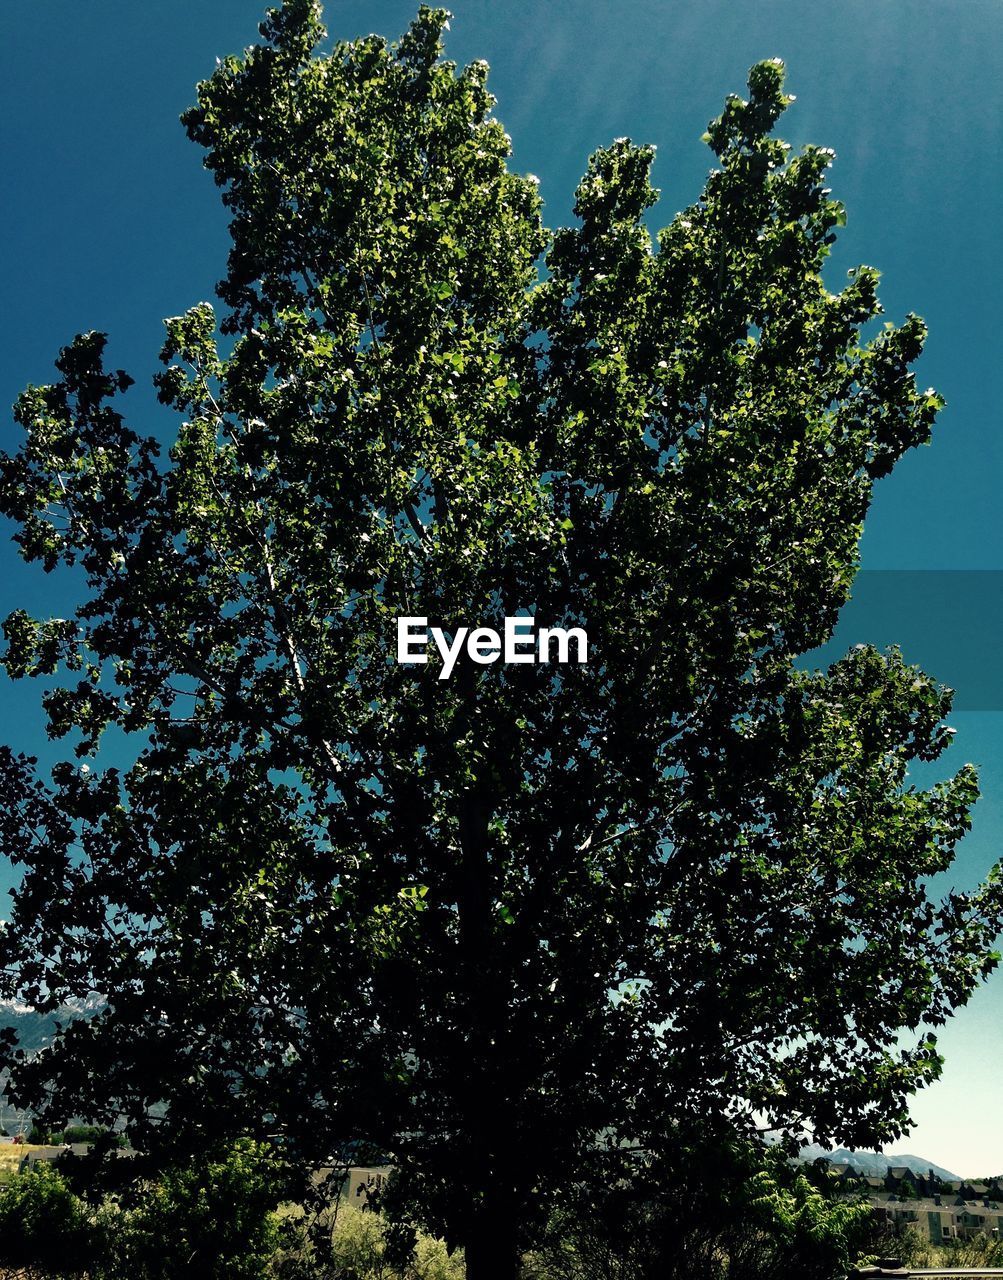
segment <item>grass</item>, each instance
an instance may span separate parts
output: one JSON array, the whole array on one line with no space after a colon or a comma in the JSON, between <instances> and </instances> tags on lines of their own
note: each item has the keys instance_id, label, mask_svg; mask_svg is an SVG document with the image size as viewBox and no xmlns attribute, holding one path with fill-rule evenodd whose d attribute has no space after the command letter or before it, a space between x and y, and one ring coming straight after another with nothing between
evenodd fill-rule
<instances>
[{"instance_id":1,"label":"grass","mask_svg":"<svg viewBox=\"0 0 1003 1280\"><path fill-rule=\"evenodd\" d=\"M20 1144L2 1143L0 1147L0 1184L6 1183L16 1172L24 1156L30 1152L40 1150L40 1146L29 1144Z\"/></svg>"}]
</instances>

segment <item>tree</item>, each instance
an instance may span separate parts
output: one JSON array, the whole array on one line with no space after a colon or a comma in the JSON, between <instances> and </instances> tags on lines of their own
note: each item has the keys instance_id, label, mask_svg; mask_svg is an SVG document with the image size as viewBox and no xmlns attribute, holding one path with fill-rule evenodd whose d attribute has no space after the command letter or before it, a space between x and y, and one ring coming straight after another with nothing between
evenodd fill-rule
<instances>
[{"instance_id":1,"label":"tree","mask_svg":"<svg viewBox=\"0 0 1003 1280\"><path fill-rule=\"evenodd\" d=\"M9 674L58 677L44 696L51 734L75 745L48 783L25 757L4 756L0 835L26 873L3 944L6 992L43 1009L97 991L105 1008L63 1028L52 1050L13 1064L18 1099L54 1116L128 1121L133 1142L153 1152L182 1116L186 1136L268 1135L306 1167L375 1151L397 1169L396 1211L464 1246L470 1277L510 1276L557 1190L573 1179L618 1178L646 1153L665 1159L691 1123L869 1145L903 1132L908 1094L938 1074L933 1034L994 964L1000 882L933 902L927 878L949 866L978 787L970 767L924 791L908 782L908 763L941 755L951 694L892 652L857 648L823 674L794 664L828 637L849 591L873 482L928 435L942 400L914 383L925 328L915 316L861 338L879 312L876 271L863 266L834 294L820 275L843 210L824 185L832 153L811 146L794 155L771 131L787 103L779 61L761 62L706 135L718 161L701 197L650 244L652 149L622 139L594 154L577 192L574 226L545 232L535 181L513 174L480 61L460 71L440 58L444 12L425 8L395 47L374 36L319 53L324 33L314 0L288 0L262 24L264 43L220 64L183 120L223 192L233 235L219 329L209 303L168 321L158 393L183 419L167 460L115 407L130 377L104 367L104 335L82 334L59 355L57 383L27 390L16 407L24 441L3 463L0 501L28 561L76 568L87 589L72 618L7 618ZM419 667L395 661L396 618L420 616L450 632L522 614L588 634L588 662ZM137 743L132 766L86 765L110 724Z\"/></svg>"}]
</instances>

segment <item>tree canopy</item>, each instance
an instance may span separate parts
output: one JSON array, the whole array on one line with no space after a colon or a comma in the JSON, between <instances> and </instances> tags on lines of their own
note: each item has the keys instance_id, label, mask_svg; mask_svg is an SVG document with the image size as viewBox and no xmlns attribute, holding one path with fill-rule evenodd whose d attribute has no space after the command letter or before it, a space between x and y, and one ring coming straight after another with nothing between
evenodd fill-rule
<instances>
[{"instance_id":1,"label":"tree canopy","mask_svg":"<svg viewBox=\"0 0 1003 1280\"><path fill-rule=\"evenodd\" d=\"M851 587L872 486L909 448L927 441L942 400L912 375L926 332L917 316L878 328L877 271L863 266L834 294L821 273L845 211L825 185L832 152L812 145L795 152L772 133L789 100L780 61L760 62L705 135L716 161L701 196L651 241L653 149L622 138L593 154L577 192L572 226L547 231L535 180L514 174L481 61L459 70L440 56L446 13L425 7L395 46L374 35L327 51L314 0L288 0L262 23L262 43L219 64L182 120L223 192L232 238L219 320L208 302L168 321L158 395L181 419L170 453L126 421L119 398L132 379L104 366L105 335L82 334L60 353L53 385L28 388L16 406L21 442L1 463L0 502L24 557L48 570L74 565L85 590L72 617L37 620L18 610L4 622L10 675L56 677L44 695L50 733L73 749L47 780L30 759L5 752L0 785L0 846L26 870L2 944L5 993L44 1009L99 992L103 1010L67 1026L49 1051L11 1063L19 1099L57 1118L128 1119L134 1142L154 1151L178 1116L191 1135L272 1137L306 1166L375 1150L398 1170L398 1207L465 1247L471 1276L506 1275L562 1186L618 1174L642 1153L671 1157L675 1135L696 1125L868 1146L903 1133L908 1095L939 1072L933 1033L995 963L1000 881L935 901L927 881L950 864L978 787L971 767L924 791L909 781L909 762L940 756L951 695L895 652L859 647L822 673L797 662L828 638ZM588 663L480 666L462 658L450 679L395 661L396 618L421 615L448 631L520 614L588 632ZM135 763L113 767L97 751L109 725L135 742Z\"/></svg>"}]
</instances>

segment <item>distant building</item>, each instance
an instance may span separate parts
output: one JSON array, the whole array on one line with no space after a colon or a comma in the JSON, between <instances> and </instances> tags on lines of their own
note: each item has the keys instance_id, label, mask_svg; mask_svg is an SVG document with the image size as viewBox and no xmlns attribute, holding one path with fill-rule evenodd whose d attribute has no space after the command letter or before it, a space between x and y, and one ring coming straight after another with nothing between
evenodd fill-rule
<instances>
[{"instance_id":1,"label":"distant building","mask_svg":"<svg viewBox=\"0 0 1003 1280\"><path fill-rule=\"evenodd\" d=\"M373 1167L360 1167L354 1166L347 1169L327 1166L315 1170L311 1176L315 1186L325 1182L333 1189L330 1179L341 1177L341 1199L358 1207L365 1207L368 1203L370 1196L374 1196L382 1190L391 1172L391 1166Z\"/></svg>"},{"instance_id":2,"label":"distant building","mask_svg":"<svg viewBox=\"0 0 1003 1280\"><path fill-rule=\"evenodd\" d=\"M885 1189L894 1194L914 1195L919 1198L928 1198L942 1193L946 1185L931 1169L924 1174L916 1172L908 1166L889 1166L882 1182ZM984 1191L972 1194L984 1194Z\"/></svg>"},{"instance_id":3,"label":"distant building","mask_svg":"<svg viewBox=\"0 0 1003 1280\"><path fill-rule=\"evenodd\" d=\"M870 1202L874 1215L894 1226L914 1228L924 1238L936 1245L952 1240L964 1240L983 1235L998 1239L1003 1237L1003 1203L987 1200L966 1200L953 1193L926 1198L871 1197Z\"/></svg>"},{"instance_id":4,"label":"distant building","mask_svg":"<svg viewBox=\"0 0 1003 1280\"><path fill-rule=\"evenodd\" d=\"M363 1208L372 1194L380 1193L391 1171L390 1167L372 1167L370 1168L350 1168L346 1182L345 1195L347 1202Z\"/></svg>"},{"instance_id":5,"label":"distant building","mask_svg":"<svg viewBox=\"0 0 1003 1280\"><path fill-rule=\"evenodd\" d=\"M51 1162L70 1154L77 1156L85 1156L89 1148L89 1144L55 1144L35 1147L26 1152L20 1163L18 1171L23 1172L30 1169L39 1162Z\"/></svg>"},{"instance_id":6,"label":"distant building","mask_svg":"<svg viewBox=\"0 0 1003 1280\"><path fill-rule=\"evenodd\" d=\"M40 1162L54 1162L65 1156L85 1157L91 1149L92 1143L75 1143L69 1144L35 1146L26 1152L18 1167L18 1172L25 1172ZM115 1157L122 1158L133 1157L136 1153L131 1148L114 1148Z\"/></svg>"}]
</instances>

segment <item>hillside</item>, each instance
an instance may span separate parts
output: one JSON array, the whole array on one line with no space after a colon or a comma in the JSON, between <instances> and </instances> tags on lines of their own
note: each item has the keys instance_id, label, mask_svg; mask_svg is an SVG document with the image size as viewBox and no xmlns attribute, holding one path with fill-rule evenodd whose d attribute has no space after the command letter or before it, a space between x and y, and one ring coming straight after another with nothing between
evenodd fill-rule
<instances>
[{"instance_id":1,"label":"hillside","mask_svg":"<svg viewBox=\"0 0 1003 1280\"><path fill-rule=\"evenodd\" d=\"M14 1004L8 1001L0 1001L0 1029L13 1028L17 1035L18 1046L29 1053L36 1052L51 1042L57 1023L64 1025L75 1018L92 1016L105 1004L101 997L92 994L87 1000L64 1006L52 1013L41 1013L34 1009Z\"/></svg>"},{"instance_id":2,"label":"hillside","mask_svg":"<svg viewBox=\"0 0 1003 1280\"><path fill-rule=\"evenodd\" d=\"M816 1144L811 1144L800 1149L799 1158L806 1162L823 1157L835 1164L850 1164L864 1176L883 1176L890 1167L907 1167L918 1175L924 1175L931 1171L939 1178L950 1181L959 1180L959 1176L925 1158L909 1154L896 1154L886 1155L878 1152L861 1150L853 1151L843 1148L827 1150Z\"/></svg>"}]
</instances>

